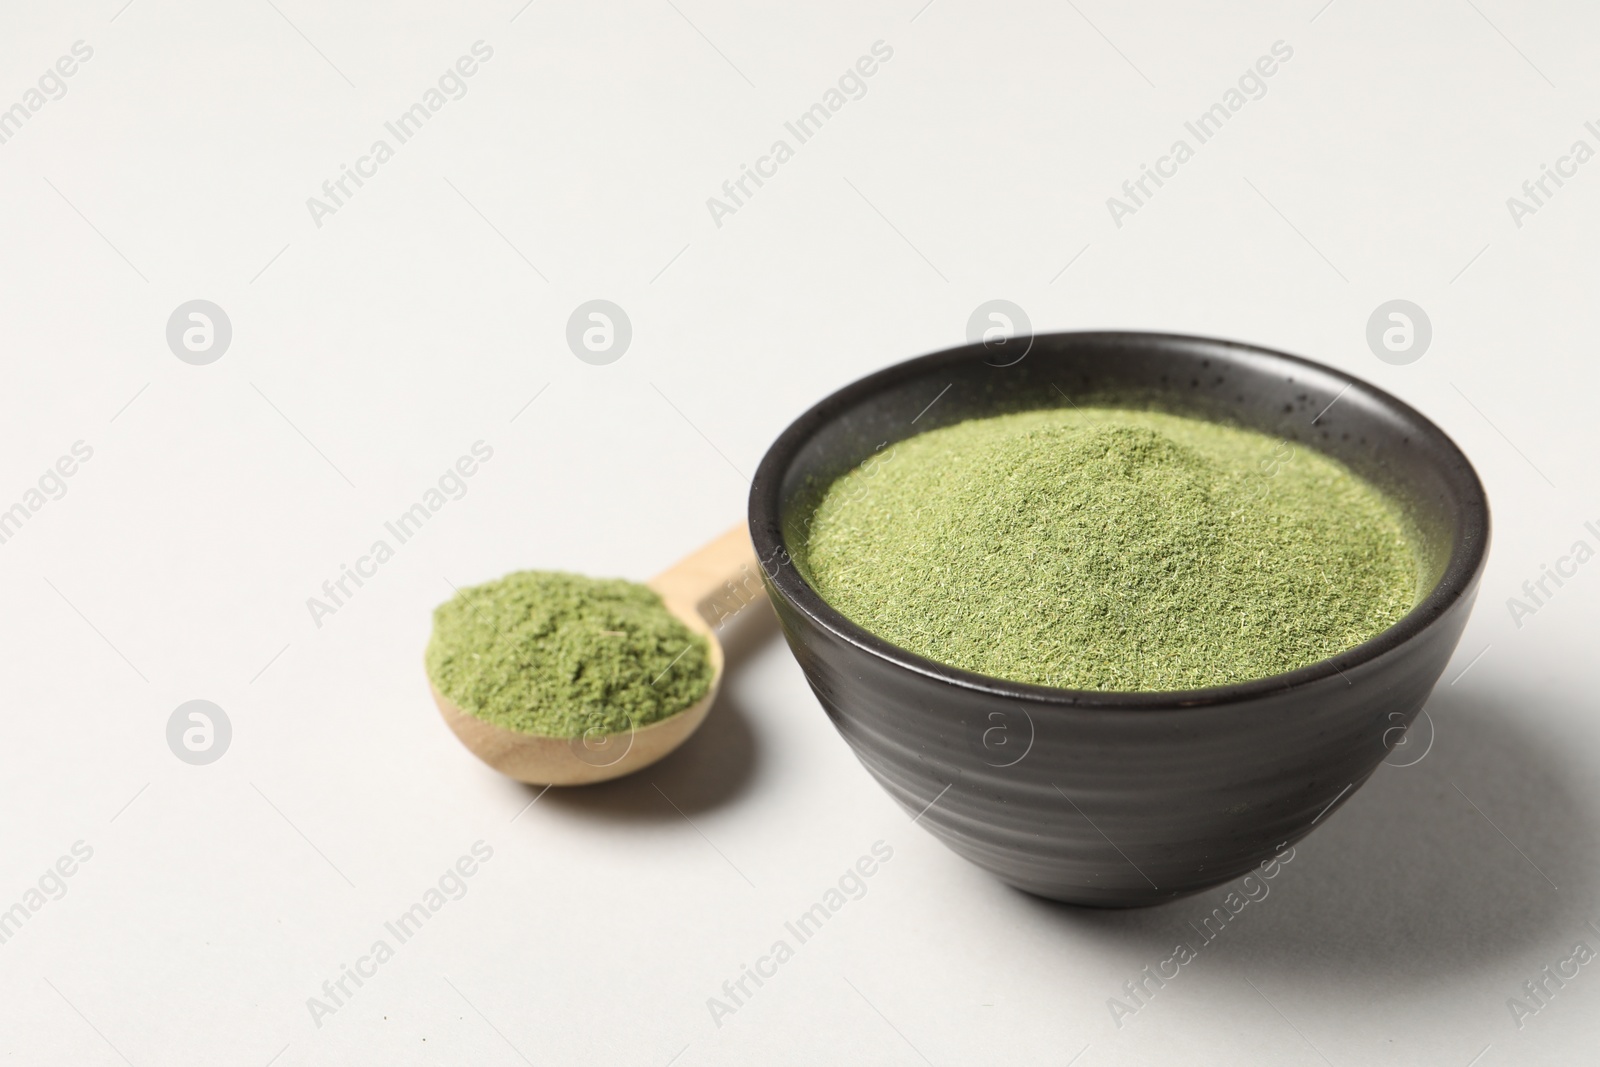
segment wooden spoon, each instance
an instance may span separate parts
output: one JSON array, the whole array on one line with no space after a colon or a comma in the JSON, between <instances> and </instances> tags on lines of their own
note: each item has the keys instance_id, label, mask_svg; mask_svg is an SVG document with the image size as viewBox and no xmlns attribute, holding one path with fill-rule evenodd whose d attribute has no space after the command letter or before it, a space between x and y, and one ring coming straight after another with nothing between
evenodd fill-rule
<instances>
[{"instance_id":1,"label":"wooden spoon","mask_svg":"<svg viewBox=\"0 0 1600 1067\"><path fill-rule=\"evenodd\" d=\"M724 666L723 649L713 628L765 595L747 527L741 523L651 579L647 585L659 594L668 610L692 630L706 636L712 672L711 685L702 700L667 718L626 732L565 738L513 731L467 714L430 684L430 689L447 725L470 751L496 770L522 782L544 785L582 785L624 776L660 760L682 744L702 724L717 694Z\"/></svg>"}]
</instances>

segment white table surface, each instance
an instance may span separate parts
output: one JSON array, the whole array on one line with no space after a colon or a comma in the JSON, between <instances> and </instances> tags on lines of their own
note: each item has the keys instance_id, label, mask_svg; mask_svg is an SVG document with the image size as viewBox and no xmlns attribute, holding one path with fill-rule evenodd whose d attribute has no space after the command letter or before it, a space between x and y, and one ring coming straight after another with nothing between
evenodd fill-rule
<instances>
[{"instance_id":1,"label":"white table surface","mask_svg":"<svg viewBox=\"0 0 1600 1067\"><path fill-rule=\"evenodd\" d=\"M16 504L80 440L93 454L1 547L0 905L29 915L0 947L0 1052L27 1064L883 1063L1520 1064L1585 1055L1600 1034L1600 967L1583 967L1540 1011L1515 1019L1506 1001L1581 941L1597 950L1600 728L1593 714L1600 564L1587 564L1520 627L1505 603L1600 519L1593 349L1600 162L1587 162L1518 226L1505 202L1600 120L1595 15L1578 5L1481 0L1184 5L815 4L789 10L700 0L412 5L97 0L0 16L0 109L19 102L78 40L93 53L0 147L0 509ZM854 761L770 632L740 658L702 735L650 773L590 792L537 794L482 767L444 730L419 664L432 607L458 585L533 566L645 578L743 516L748 474L787 421L837 386L899 359L961 342L972 309L994 297L1020 304L1038 329L1143 328L1234 337L1304 354L1365 377L1417 405L1461 443L1490 489L1496 536L1476 615L1429 706L1434 747L1412 767L1387 767L1299 848L1263 900L1119 1027L1107 1005L1221 899L1221 890L1151 910L1107 914L1055 906L1009 890L915 827ZM480 439L493 459L320 628L305 604ZM894 850L867 887L732 1015L714 1020L706 1004L878 840ZM1294 51L1252 99L1120 228L1105 205L1278 40ZM720 227L705 203L881 40L894 55ZM306 205L479 40L494 51L452 99L318 227ZM1368 315L1392 297L1416 301L1433 322L1432 347L1411 365L1381 363L1364 340ZM634 340L616 363L589 366L566 348L567 316L594 297L625 308ZM233 341L209 366L180 362L163 334L174 308L200 297L225 309ZM167 718L192 698L222 706L234 733L220 760L191 767L167 748ZM481 840L493 857L404 945L384 929ZM307 1001L384 937L395 951L335 1012L314 1020Z\"/></svg>"}]
</instances>

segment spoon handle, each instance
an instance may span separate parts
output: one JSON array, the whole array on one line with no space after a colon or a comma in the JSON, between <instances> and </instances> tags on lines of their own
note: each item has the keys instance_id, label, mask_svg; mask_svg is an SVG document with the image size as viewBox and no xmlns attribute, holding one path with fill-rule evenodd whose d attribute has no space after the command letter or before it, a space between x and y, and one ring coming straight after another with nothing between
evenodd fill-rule
<instances>
[{"instance_id":1,"label":"spoon handle","mask_svg":"<svg viewBox=\"0 0 1600 1067\"><path fill-rule=\"evenodd\" d=\"M765 595L758 562L745 522L740 522L715 539L688 555L646 583L659 594L668 607L680 614L696 613L713 629Z\"/></svg>"}]
</instances>

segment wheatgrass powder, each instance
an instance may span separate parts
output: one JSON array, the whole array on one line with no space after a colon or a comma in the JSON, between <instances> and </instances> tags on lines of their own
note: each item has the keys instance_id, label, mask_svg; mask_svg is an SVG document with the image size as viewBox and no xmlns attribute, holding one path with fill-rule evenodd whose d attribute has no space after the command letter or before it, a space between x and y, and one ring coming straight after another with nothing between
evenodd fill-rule
<instances>
[{"instance_id":1,"label":"wheatgrass powder","mask_svg":"<svg viewBox=\"0 0 1600 1067\"><path fill-rule=\"evenodd\" d=\"M1243 429L1158 412L1085 408L1034 411L966 421L903 440L825 487L794 552L801 573L830 605L873 634L919 655L974 672L1022 682L1086 690L1139 691L1192 689L1262 678L1312 664L1371 638L1400 619L1417 602L1420 567L1403 515L1394 503L1329 456Z\"/></svg>"},{"instance_id":2,"label":"wheatgrass powder","mask_svg":"<svg viewBox=\"0 0 1600 1067\"><path fill-rule=\"evenodd\" d=\"M522 571L461 591L435 610L433 630L425 658L428 675L436 689L466 713L514 731L567 738L593 733L618 733L665 719L697 703L709 690L713 674L707 641L673 616L653 590L634 582L547 571Z\"/></svg>"}]
</instances>

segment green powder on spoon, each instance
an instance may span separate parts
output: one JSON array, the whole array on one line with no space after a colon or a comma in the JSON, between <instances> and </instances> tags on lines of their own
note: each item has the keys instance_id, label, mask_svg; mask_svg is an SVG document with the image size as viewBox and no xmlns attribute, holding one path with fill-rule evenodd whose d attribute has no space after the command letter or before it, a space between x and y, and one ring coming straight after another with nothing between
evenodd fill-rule
<instances>
[{"instance_id":1,"label":"green powder on spoon","mask_svg":"<svg viewBox=\"0 0 1600 1067\"><path fill-rule=\"evenodd\" d=\"M432 685L465 713L517 732L571 738L593 733L618 733L663 720L693 705L708 693L714 675L707 641L673 616L654 591L639 583L556 572L522 571L461 591L435 610L433 632L424 659Z\"/></svg>"},{"instance_id":2,"label":"green powder on spoon","mask_svg":"<svg viewBox=\"0 0 1600 1067\"><path fill-rule=\"evenodd\" d=\"M799 538L795 558L803 576L838 611L883 639L927 658L998 678L1057 687L1114 691L1183 690L1259 679L1309 665L1371 638L1403 617L1417 601L1420 567L1399 508L1335 460L1300 446L1234 427L1154 412L1089 408L1033 411L963 422L903 440L827 486Z\"/></svg>"}]
</instances>

